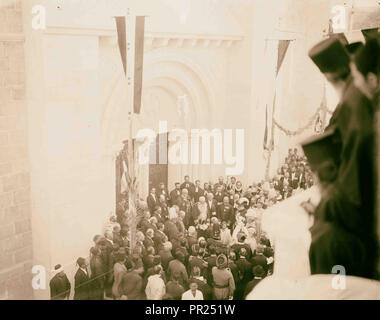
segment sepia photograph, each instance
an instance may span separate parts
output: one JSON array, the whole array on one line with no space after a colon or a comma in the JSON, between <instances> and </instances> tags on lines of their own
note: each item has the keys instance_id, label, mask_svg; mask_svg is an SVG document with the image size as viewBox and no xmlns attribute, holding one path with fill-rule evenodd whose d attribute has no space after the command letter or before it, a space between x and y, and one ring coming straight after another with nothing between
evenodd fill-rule
<instances>
[{"instance_id":1,"label":"sepia photograph","mask_svg":"<svg viewBox=\"0 0 380 320\"><path fill-rule=\"evenodd\" d=\"M323 300L380 300L380 1L370 0L0 0L0 300L46 301L71 300L123 301L120 307L139 308L139 318L156 319L160 317L186 319L196 316L235 318L268 300L289 300L301 302Z\"/></svg>"}]
</instances>

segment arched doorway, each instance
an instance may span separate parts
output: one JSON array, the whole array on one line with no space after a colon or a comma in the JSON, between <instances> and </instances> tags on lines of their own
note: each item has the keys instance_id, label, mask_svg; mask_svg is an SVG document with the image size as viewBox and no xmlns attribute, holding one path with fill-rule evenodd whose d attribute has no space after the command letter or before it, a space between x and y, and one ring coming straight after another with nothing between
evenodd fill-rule
<instances>
[{"instance_id":1,"label":"arched doorway","mask_svg":"<svg viewBox=\"0 0 380 320\"><path fill-rule=\"evenodd\" d=\"M157 52L150 52L146 54L144 69L143 84L142 106L140 115L136 115L134 125L134 135L141 129L149 128L158 133L159 120L166 122L168 131L178 128L185 129L190 134L191 128L207 128L211 126L210 120L213 109L213 94L210 90L211 86L207 85L209 78L203 75L196 66L188 57L172 54L165 54ZM128 138L129 131L127 117L126 99L124 90L125 80L123 75L119 74L105 102L102 120L103 140L106 149L122 148L121 142ZM201 165L194 165L190 164L170 165L166 166L167 174L161 175L160 171L165 171L163 167L141 166L139 173L139 190L141 195L147 195L150 185L155 185L161 180L166 181L169 189L173 188L175 182L182 181L184 175L188 174L194 179L203 179L208 181L211 167L206 168ZM187 116L184 116L182 98L186 97ZM116 167L113 162L112 167Z\"/></svg>"}]
</instances>

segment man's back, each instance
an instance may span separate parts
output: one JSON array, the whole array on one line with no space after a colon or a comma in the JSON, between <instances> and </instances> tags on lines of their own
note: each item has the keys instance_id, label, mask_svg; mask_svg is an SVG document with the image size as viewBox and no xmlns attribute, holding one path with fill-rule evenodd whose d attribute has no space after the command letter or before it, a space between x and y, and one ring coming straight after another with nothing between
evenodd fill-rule
<instances>
[{"instance_id":1,"label":"man's back","mask_svg":"<svg viewBox=\"0 0 380 320\"><path fill-rule=\"evenodd\" d=\"M177 282L173 281L169 281L166 285L166 293L171 295L172 296L174 300L181 300L182 295L184 292L185 291L182 285L181 285Z\"/></svg>"},{"instance_id":2,"label":"man's back","mask_svg":"<svg viewBox=\"0 0 380 320\"><path fill-rule=\"evenodd\" d=\"M142 297L142 280L141 276L136 273L138 272L132 271L131 272L127 272L123 275L119 288L119 292L123 295L127 296L128 300L140 300Z\"/></svg>"},{"instance_id":3,"label":"man's back","mask_svg":"<svg viewBox=\"0 0 380 320\"><path fill-rule=\"evenodd\" d=\"M244 293L243 298L245 299L247 296L255 287L262 279L255 279L251 280L251 281L247 283Z\"/></svg>"},{"instance_id":4,"label":"man's back","mask_svg":"<svg viewBox=\"0 0 380 320\"><path fill-rule=\"evenodd\" d=\"M50 289L51 299L54 300L58 300L67 298L70 294L71 285L65 273L64 275L56 274L50 281Z\"/></svg>"}]
</instances>

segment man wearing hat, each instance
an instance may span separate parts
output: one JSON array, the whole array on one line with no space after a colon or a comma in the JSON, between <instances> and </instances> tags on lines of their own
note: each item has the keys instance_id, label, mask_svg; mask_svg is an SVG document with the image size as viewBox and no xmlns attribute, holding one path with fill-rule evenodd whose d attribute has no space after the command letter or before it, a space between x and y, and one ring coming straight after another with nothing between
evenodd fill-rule
<instances>
[{"instance_id":1,"label":"man wearing hat","mask_svg":"<svg viewBox=\"0 0 380 320\"><path fill-rule=\"evenodd\" d=\"M212 299L213 291L210 285L208 285L206 279L202 276L200 268L195 266L192 270L191 275L191 279L190 277L189 283L196 282L198 286L198 288L202 293L205 301L206 300L210 300Z\"/></svg>"},{"instance_id":2,"label":"man wearing hat","mask_svg":"<svg viewBox=\"0 0 380 320\"><path fill-rule=\"evenodd\" d=\"M247 234L242 232L239 232L237 236L237 240L238 242L232 245L231 248L236 254L239 258L240 257L240 253L242 248L244 248L246 252L246 258L250 258L252 254L251 251L250 246L246 243L245 243L247 236Z\"/></svg>"},{"instance_id":3,"label":"man wearing hat","mask_svg":"<svg viewBox=\"0 0 380 320\"><path fill-rule=\"evenodd\" d=\"M340 265L345 266L345 271L347 275L353 275L361 277L371 277L371 262L367 259L368 255L363 241L355 235L355 225L362 225L363 218L342 191L342 187L337 183L338 171L338 166L340 159L340 147L339 140L336 139L337 132L330 129L323 134L309 139L302 144L304 152L308 159L321 193L321 200L314 212L314 223L310 230L312 239L309 251L310 268L312 274L331 274L333 266Z\"/></svg>"},{"instance_id":4,"label":"man wearing hat","mask_svg":"<svg viewBox=\"0 0 380 320\"><path fill-rule=\"evenodd\" d=\"M53 278L51 279L49 284L50 286L50 292L51 300L62 300L69 299L71 287L71 285L64 271L63 267L59 264L55 266L53 273L55 274Z\"/></svg>"},{"instance_id":5,"label":"man wearing hat","mask_svg":"<svg viewBox=\"0 0 380 320\"><path fill-rule=\"evenodd\" d=\"M141 300L143 297L142 291L143 283L143 279L139 274L134 265L131 259L127 258L125 264L127 271L123 275L118 289L122 300Z\"/></svg>"},{"instance_id":6,"label":"man wearing hat","mask_svg":"<svg viewBox=\"0 0 380 320\"><path fill-rule=\"evenodd\" d=\"M248 252L245 248L241 247L239 253L239 258L236 262L237 267L239 271L239 280L236 286L234 297L235 300L239 300L243 299L243 296L245 288L248 282L252 280L252 265L247 259Z\"/></svg>"},{"instance_id":7,"label":"man wearing hat","mask_svg":"<svg viewBox=\"0 0 380 320\"><path fill-rule=\"evenodd\" d=\"M265 276L265 272L263 268L259 265L254 267L253 266L253 271L254 279L248 282L245 289L243 297L245 299L247 296L255 287Z\"/></svg>"},{"instance_id":8,"label":"man wearing hat","mask_svg":"<svg viewBox=\"0 0 380 320\"><path fill-rule=\"evenodd\" d=\"M353 74L354 82L357 87L368 99L373 100L376 93L379 91L380 87L379 73L380 69L380 57L379 40L374 38L368 40L365 46L362 46L356 53L353 60L350 65L352 74Z\"/></svg>"},{"instance_id":9,"label":"man wearing hat","mask_svg":"<svg viewBox=\"0 0 380 320\"><path fill-rule=\"evenodd\" d=\"M77 261L78 269L75 275L75 287L74 300L89 300L90 298L90 280L87 267L87 263L85 259L81 257L77 259Z\"/></svg>"},{"instance_id":10,"label":"man wearing hat","mask_svg":"<svg viewBox=\"0 0 380 320\"><path fill-rule=\"evenodd\" d=\"M235 221L234 220L234 215L233 208L229 202L229 198L228 196L224 196L223 201L223 203L220 208L219 214L219 218L223 223L223 221L227 223L228 226L232 226Z\"/></svg>"},{"instance_id":11,"label":"man wearing hat","mask_svg":"<svg viewBox=\"0 0 380 320\"><path fill-rule=\"evenodd\" d=\"M341 101L334 113L328 128L336 128L341 145L341 151L339 159L335 188L336 192L329 195L328 200L323 201L324 207L328 212L330 221L339 220L339 225L349 232L369 241L365 246L371 251L377 251L374 241L370 239L373 233L372 229L374 225L375 195L376 194L374 177L376 176L374 161L374 108L373 101L355 85L349 73L338 58L346 64L349 59L337 42L325 43L322 45L318 45L311 50L309 55L320 68L341 94ZM378 52L373 43L372 48L365 46L359 50L354 59L357 69L362 69L362 74L368 69L368 61L376 61L370 65L375 65L378 58ZM373 277L373 273L369 270L373 267L368 266L367 277ZM341 75L344 68L343 78L348 79L344 86Z\"/></svg>"},{"instance_id":12,"label":"man wearing hat","mask_svg":"<svg viewBox=\"0 0 380 320\"><path fill-rule=\"evenodd\" d=\"M179 282L184 288L187 287L189 278L188 275L186 268L184 264L185 260L185 258L182 252L175 252L175 259L169 262L167 272L169 276L170 279L173 279L173 275L176 273L180 274L180 277Z\"/></svg>"},{"instance_id":13,"label":"man wearing hat","mask_svg":"<svg viewBox=\"0 0 380 320\"><path fill-rule=\"evenodd\" d=\"M228 262L227 258L223 253L217 257L216 261L216 265L212 269L212 274L214 294L214 298L217 300L228 300L232 298L235 290L235 282L231 272L228 268L227 270Z\"/></svg>"}]
</instances>

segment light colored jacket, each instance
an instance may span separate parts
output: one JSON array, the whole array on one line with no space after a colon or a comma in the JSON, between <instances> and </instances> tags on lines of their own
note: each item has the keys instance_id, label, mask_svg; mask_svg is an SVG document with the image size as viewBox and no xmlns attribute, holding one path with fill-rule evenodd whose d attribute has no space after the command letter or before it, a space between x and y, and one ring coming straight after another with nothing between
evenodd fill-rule
<instances>
[{"instance_id":1,"label":"light colored jacket","mask_svg":"<svg viewBox=\"0 0 380 320\"><path fill-rule=\"evenodd\" d=\"M166 293L166 286L163 280L159 274L154 274L156 275L149 276L147 285L145 290L146 296L148 300L162 300L162 298Z\"/></svg>"}]
</instances>

